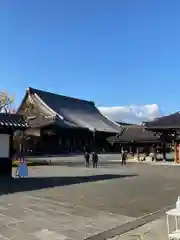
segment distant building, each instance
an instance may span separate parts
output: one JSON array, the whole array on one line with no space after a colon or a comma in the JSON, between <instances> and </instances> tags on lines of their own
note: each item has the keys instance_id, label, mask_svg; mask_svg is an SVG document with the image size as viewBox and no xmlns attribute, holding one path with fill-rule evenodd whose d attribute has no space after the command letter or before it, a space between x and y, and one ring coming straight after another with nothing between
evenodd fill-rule
<instances>
[{"instance_id":1,"label":"distant building","mask_svg":"<svg viewBox=\"0 0 180 240\"><path fill-rule=\"evenodd\" d=\"M163 154L163 159L166 160L167 147L167 143L171 143L172 146L173 144L174 152L174 161L177 161L175 162L180 163L180 112L177 112L172 114L154 119L154 120L149 122L145 122L144 125L147 130L155 133L159 135L161 139L162 150Z\"/></svg>"},{"instance_id":2,"label":"distant building","mask_svg":"<svg viewBox=\"0 0 180 240\"><path fill-rule=\"evenodd\" d=\"M107 139L111 144L112 146L112 151L121 151L122 148L128 150L128 152L132 152L132 154L136 154L138 152L150 152L152 147L155 145L160 143L160 139L158 135L157 136L155 132L147 131L145 127L141 125L122 123L124 122L118 122L121 126L123 128L120 134L115 135L117 136L112 136Z\"/></svg>"},{"instance_id":3,"label":"distant building","mask_svg":"<svg viewBox=\"0 0 180 240\"><path fill-rule=\"evenodd\" d=\"M111 143L112 147L112 151L116 151L120 152L122 148L133 154L139 155L141 153L146 153L147 155L151 152L155 160L174 160L180 164L180 112L176 112L167 116L160 117L148 122L144 122L144 123L140 125L132 124L127 124L122 122L118 122L122 129L121 133L110 137L106 140Z\"/></svg>"}]
</instances>

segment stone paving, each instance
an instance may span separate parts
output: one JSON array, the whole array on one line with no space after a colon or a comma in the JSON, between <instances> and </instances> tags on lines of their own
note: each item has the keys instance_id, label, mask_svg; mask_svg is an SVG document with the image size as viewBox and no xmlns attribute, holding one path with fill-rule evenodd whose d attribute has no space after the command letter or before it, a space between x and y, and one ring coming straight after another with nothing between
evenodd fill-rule
<instances>
[{"instance_id":1,"label":"stone paving","mask_svg":"<svg viewBox=\"0 0 180 240\"><path fill-rule=\"evenodd\" d=\"M128 164L127 167L122 167L118 164L112 164L107 163L100 163L99 169L86 169L82 167L58 166L48 166L34 167L30 168L30 179L14 180L10 183L0 183L0 240L4 239L20 240L25 238L33 240L44 239L82 240L86 238L111 229L130 224L137 218L174 203L179 193L179 172L178 168L166 166L153 166L145 164ZM107 239L99 236L98 240ZM122 233L116 231L116 236Z\"/></svg>"},{"instance_id":2,"label":"stone paving","mask_svg":"<svg viewBox=\"0 0 180 240\"><path fill-rule=\"evenodd\" d=\"M69 240L71 239L82 240L87 237L125 223L128 221L132 220L132 218L117 214L113 214L100 211L98 212L92 209L84 208L80 206L75 206L67 203L40 198L33 197L28 194L21 193L13 196L9 195L1 197L0 202L0 239L14 239L20 240L25 238L29 240L32 239L60 239Z\"/></svg>"},{"instance_id":3,"label":"stone paving","mask_svg":"<svg viewBox=\"0 0 180 240\"><path fill-rule=\"evenodd\" d=\"M113 238L110 239L112 240L136 240L140 239L145 240L168 240L168 235L167 230L166 221L165 217L163 217L159 219L144 225L144 226L141 227L136 229L129 232Z\"/></svg>"},{"instance_id":4,"label":"stone paving","mask_svg":"<svg viewBox=\"0 0 180 240\"><path fill-rule=\"evenodd\" d=\"M80 195L76 196L74 192L72 192L73 188L77 190L80 185L91 185L96 183L86 182L85 176L104 176L95 184L106 184L114 175L116 178L117 173L122 175L125 173L131 177L132 173L127 171L114 169L110 171L106 169L85 169L61 167L46 166L42 167L38 167L30 168L30 176L36 178L37 185L36 187L32 183L32 189L30 189L30 183L31 179L14 180L12 184L17 184L20 186L26 182L29 187L25 188L28 192L22 192L0 196L0 239L5 239L20 240L25 238L28 240L35 239L39 240L43 239L76 240L82 240L93 235L124 224L134 219L135 218L119 214L102 211L81 205L74 204L70 198L69 201L61 201L59 194L67 194L67 197L72 198L80 197L83 203L83 192L80 190ZM55 185L53 188L46 188L46 186L39 185L38 180L43 181L42 175L52 181L52 176L56 178L60 176L69 181L70 177L78 178L83 176L85 183L66 186L66 182L56 180L61 187ZM104 180L105 176L110 176L106 179ZM40 188L40 189L32 190L35 188Z\"/></svg>"}]
</instances>

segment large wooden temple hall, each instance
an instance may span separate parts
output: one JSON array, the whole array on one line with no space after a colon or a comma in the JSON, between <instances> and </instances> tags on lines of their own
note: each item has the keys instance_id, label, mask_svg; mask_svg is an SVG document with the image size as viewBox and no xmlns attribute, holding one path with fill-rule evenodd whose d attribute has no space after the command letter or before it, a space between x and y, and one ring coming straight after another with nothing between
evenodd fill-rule
<instances>
[{"instance_id":1,"label":"large wooden temple hall","mask_svg":"<svg viewBox=\"0 0 180 240\"><path fill-rule=\"evenodd\" d=\"M25 133L27 137L23 144L23 151L36 154L56 154L66 152L81 152L86 148L90 151L97 149L98 150L105 151L110 147L108 142L106 141L107 137L121 133L121 126L106 117L98 110L93 102L60 95L36 89L32 88L28 88L22 101L18 109L17 113L25 116L30 127Z\"/></svg>"}]
</instances>

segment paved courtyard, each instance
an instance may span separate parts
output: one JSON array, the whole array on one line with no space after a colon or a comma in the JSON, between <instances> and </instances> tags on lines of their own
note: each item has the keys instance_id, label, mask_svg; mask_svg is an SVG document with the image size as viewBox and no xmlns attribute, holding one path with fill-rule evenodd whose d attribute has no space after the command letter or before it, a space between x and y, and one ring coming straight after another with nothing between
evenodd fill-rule
<instances>
[{"instance_id":1,"label":"paved courtyard","mask_svg":"<svg viewBox=\"0 0 180 240\"><path fill-rule=\"evenodd\" d=\"M0 183L0 239L16 239L20 240L25 238L30 239L39 240L43 239L82 240L86 238L92 239L106 239L122 233L126 230L131 230L139 221L139 217L147 215L146 222L153 220L148 218L148 214L165 208L174 204L180 192L179 183L180 176L178 167L162 166L157 166L145 164L136 164L130 163L125 167L121 167L119 163L112 162L107 159L102 159L98 169L85 169L80 162L71 164L72 158L71 161L62 160L57 166L47 166L31 167L29 172L30 178L26 179L16 180L6 183L4 182ZM103 235L101 233L106 231Z\"/></svg>"},{"instance_id":2,"label":"paved courtyard","mask_svg":"<svg viewBox=\"0 0 180 240\"><path fill-rule=\"evenodd\" d=\"M121 235L122 236L117 236L111 239L112 240L131 240L140 239L140 237L144 240L168 240L168 236L166 222L165 216L161 218L156 220L152 222L150 222L138 228Z\"/></svg>"}]
</instances>

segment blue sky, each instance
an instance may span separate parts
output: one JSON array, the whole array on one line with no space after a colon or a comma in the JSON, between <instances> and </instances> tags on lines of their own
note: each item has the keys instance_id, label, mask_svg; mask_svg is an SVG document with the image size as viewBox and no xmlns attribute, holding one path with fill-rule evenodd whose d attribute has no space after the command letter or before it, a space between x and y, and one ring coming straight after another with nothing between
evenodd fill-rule
<instances>
[{"instance_id":1,"label":"blue sky","mask_svg":"<svg viewBox=\"0 0 180 240\"><path fill-rule=\"evenodd\" d=\"M180 110L179 98L180 84L179 78L180 72L180 0L174 0L75 0L0 0L0 88L15 94L17 105L23 96L26 88L30 86L63 94L95 101L99 105L107 106L136 105L141 105L155 103L161 106L164 112L167 113Z\"/></svg>"}]
</instances>

